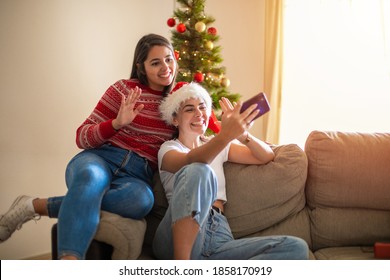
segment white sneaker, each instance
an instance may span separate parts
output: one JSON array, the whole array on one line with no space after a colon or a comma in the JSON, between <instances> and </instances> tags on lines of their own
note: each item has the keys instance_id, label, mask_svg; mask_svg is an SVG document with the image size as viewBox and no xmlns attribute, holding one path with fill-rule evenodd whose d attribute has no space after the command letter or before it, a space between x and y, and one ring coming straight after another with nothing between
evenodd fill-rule
<instances>
[{"instance_id":1,"label":"white sneaker","mask_svg":"<svg viewBox=\"0 0 390 280\"><path fill-rule=\"evenodd\" d=\"M10 208L5 214L0 216L0 243L5 241L13 234L15 230L19 230L25 222L32 220L40 220L40 215L35 213L31 206L27 202L31 203L32 197L22 195L17 197L13 203Z\"/></svg>"}]
</instances>

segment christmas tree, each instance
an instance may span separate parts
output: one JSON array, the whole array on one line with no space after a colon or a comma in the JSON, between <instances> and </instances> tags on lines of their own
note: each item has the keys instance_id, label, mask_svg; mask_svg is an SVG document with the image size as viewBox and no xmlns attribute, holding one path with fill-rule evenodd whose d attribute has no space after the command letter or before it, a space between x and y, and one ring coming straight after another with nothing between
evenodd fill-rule
<instances>
[{"instance_id":1,"label":"christmas tree","mask_svg":"<svg viewBox=\"0 0 390 280\"><path fill-rule=\"evenodd\" d=\"M211 25L216 20L212 17L204 14L205 0L177 0L180 6L174 12L173 17L169 18L167 23L172 29L172 43L175 50L175 55L179 65L179 69L177 81L181 81L190 82L194 81L199 83L209 92L213 102L214 110L220 109L218 102L222 97L227 97L231 102L236 101L240 98L239 94L230 93L228 89L230 81L225 74L225 68L220 65L223 60L220 55L221 47L216 45L219 39L216 28Z\"/></svg>"}]
</instances>

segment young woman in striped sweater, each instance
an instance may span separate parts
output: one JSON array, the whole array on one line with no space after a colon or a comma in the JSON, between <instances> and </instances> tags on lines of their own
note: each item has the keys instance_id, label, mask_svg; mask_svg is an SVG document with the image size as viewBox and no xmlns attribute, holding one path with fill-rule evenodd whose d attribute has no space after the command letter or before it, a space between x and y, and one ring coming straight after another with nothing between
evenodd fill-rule
<instances>
[{"instance_id":1,"label":"young woman in striped sweater","mask_svg":"<svg viewBox=\"0 0 390 280\"><path fill-rule=\"evenodd\" d=\"M37 198L23 195L18 197L7 212L0 217L0 242L7 240L16 229L20 229L23 223L44 216L58 219L58 255L60 259L84 259L87 250L96 232L99 223L100 209L130 218L141 219L152 209L154 201L151 185L152 175L157 166L157 153L161 144L172 137L173 129L160 118L158 107L162 98L170 92L175 79L177 66L172 45L166 38L153 34L143 36L136 46L130 79L120 80L108 88L90 115L77 130L76 142L79 148L84 149L71 160L66 169L66 182L68 191L65 196L45 198Z\"/></svg>"}]
</instances>

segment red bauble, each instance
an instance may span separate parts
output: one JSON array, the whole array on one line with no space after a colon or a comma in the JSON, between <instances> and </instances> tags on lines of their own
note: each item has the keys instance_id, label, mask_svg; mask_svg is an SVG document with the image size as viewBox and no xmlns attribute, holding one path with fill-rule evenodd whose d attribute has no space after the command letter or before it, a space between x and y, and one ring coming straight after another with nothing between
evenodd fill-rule
<instances>
[{"instance_id":1,"label":"red bauble","mask_svg":"<svg viewBox=\"0 0 390 280\"><path fill-rule=\"evenodd\" d=\"M180 55L179 51L175 50L174 53L175 59L178 60L179 60Z\"/></svg>"},{"instance_id":2,"label":"red bauble","mask_svg":"<svg viewBox=\"0 0 390 280\"><path fill-rule=\"evenodd\" d=\"M199 83L203 82L204 78L203 74L200 72L198 72L194 74L194 80Z\"/></svg>"},{"instance_id":3,"label":"red bauble","mask_svg":"<svg viewBox=\"0 0 390 280\"><path fill-rule=\"evenodd\" d=\"M184 33L186 31L186 27L185 24L181 23L179 24L178 24L176 28L179 33Z\"/></svg>"},{"instance_id":4,"label":"red bauble","mask_svg":"<svg viewBox=\"0 0 390 280\"><path fill-rule=\"evenodd\" d=\"M209 27L207 31L208 33L212 35L216 35L217 33L217 29L214 27Z\"/></svg>"},{"instance_id":5,"label":"red bauble","mask_svg":"<svg viewBox=\"0 0 390 280\"><path fill-rule=\"evenodd\" d=\"M173 18L169 18L167 21L167 25L170 27L174 27L176 24L176 20Z\"/></svg>"}]
</instances>

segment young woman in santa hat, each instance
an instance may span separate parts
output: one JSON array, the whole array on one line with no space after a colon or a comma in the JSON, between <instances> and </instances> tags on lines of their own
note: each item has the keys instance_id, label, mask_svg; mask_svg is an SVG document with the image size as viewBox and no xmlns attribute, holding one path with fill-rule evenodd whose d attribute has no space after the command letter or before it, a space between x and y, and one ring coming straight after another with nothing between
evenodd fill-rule
<instances>
[{"instance_id":1,"label":"young woman in santa hat","mask_svg":"<svg viewBox=\"0 0 390 280\"><path fill-rule=\"evenodd\" d=\"M227 201L223 168L223 163L229 161L244 164L265 164L273 160L274 156L273 150L264 142L249 134L248 129L258 112L255 104L240 114L241 104L232 105L227 98L222 98L220 104L223 111L220 133L208 139L204 134L207 128L212 108L212 101L207 91L197 83L181 83L169 96L165 98L160 106L162 117L168 124L177 127L176 139L165 142L161 147L158 154L158 165L161 178L169 204L167 211L157 230L153 244L153 249L156 256L161 259L308 259L308 246L304 240L289 236L276 236L247 238L234 240L228 222L224 214L224 205Z\"/></svg>"}]
</instances>

